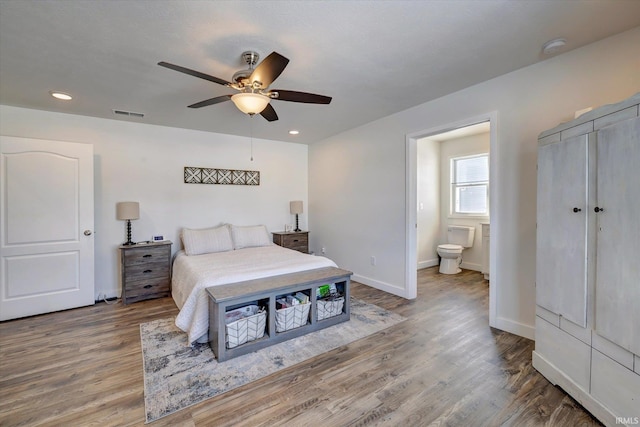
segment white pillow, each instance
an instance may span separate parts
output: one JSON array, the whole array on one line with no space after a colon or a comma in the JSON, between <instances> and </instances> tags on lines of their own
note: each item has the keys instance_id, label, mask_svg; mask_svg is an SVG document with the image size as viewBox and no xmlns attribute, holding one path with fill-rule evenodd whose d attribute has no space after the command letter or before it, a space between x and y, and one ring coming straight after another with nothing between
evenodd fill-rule
<instances>
[{"instance_id":1,"label":"white pillow","mask_svg":"<svg viewBox=\"0 0 640 427\"><path fill-rule=\"evenodd\" d=\"M234 247L236 249L240 249L248 247L253 247L268 246L272 244L267 228L263 225L251 226L239 226L231 225L231 231Z\"/></svg>"},{"instance_id":2,"label":"white pillow","mask_svg":"<svg viewBox=\"0 0 640 427\"><path fill-rule=\"evenodd\" d=\"M233 250L233 244L228 225L205 229L192 229L184 228L182 234L182 240L185 251L187 255L197 255L202 254L228 251Z\"/></svg>"}]
</instances>

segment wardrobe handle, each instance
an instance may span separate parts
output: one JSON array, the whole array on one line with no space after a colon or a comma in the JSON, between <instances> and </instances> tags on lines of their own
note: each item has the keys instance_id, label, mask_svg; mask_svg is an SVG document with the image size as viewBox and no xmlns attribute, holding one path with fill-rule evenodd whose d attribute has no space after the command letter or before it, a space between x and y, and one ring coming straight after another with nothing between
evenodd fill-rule
<instances>
[{"instance_id":1,"label":"wardrobe handle","mask_svg":"<svg viewBox=\"0 0 640 427\"><path fill-rule=\"evenodd\" d=\"M594 209L594 212L598 213L599 212L603 212L604 210L605 209L596 206Z\"/></svg>"},{"instance_id":2,"label":"wardrobe handle","mask_svg":"<svg viewBox=\"0 0 640 427\"><path fill-rule=\"evenodd\" d=\"M574 214L575 213L581 212L581 209L576 207L574 207L573 210Z\"/></svg>"}]
</instances>

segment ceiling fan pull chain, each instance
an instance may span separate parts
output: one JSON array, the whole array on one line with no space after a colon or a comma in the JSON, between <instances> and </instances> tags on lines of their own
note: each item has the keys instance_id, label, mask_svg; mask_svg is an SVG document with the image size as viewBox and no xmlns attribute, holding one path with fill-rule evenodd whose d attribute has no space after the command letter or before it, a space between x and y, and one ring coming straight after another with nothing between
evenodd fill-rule
<instances>
[{"instance_id":1,"label":"ceiling fan pull chain","mask_svg":"<svg viewBox=\"0 0 640 427\"><path fill-rule=\"evenodd\" d=\"M254 116L253 114L248 116L250 117L250 161L253 162L253 128L252 120Z\"/></svg>"}]
</instances>

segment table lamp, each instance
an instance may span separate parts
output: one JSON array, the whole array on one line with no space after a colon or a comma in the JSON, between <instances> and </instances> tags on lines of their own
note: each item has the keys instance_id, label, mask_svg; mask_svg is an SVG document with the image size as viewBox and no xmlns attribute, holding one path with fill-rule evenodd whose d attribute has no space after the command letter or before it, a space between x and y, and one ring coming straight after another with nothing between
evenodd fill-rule
<instances>
[{"instance_id":1,"label":"table lamp","mask_svg":"<svg viewBox=\"0 0 640 427\"><path fill-rule=\"evenodd\" d=\"M118 202L116 208L116 215L118 220L126 220L126 231L127 241L122 245L132 245L136 244L131 240L131 220L139 219L139 202Z\"/></svg>"}]
</instances>

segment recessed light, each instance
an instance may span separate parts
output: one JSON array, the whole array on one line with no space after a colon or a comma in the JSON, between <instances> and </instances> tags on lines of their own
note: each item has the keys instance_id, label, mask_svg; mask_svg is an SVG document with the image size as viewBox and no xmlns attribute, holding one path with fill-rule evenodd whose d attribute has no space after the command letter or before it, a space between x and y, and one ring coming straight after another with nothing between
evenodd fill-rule
<instances>
[{"instance_id":1,"label":"recessed light","mask_svg":"<svg viewBox=\"0 0 640 427\"><path fill-rule=\"evenodd\" d=\"M566 39L562 38L557 38L552 40L551 40L544 44L542 50L545 55L550 55L556 53L564 48L566 44Z\"/></svg>"},{"instance_id":2,"label":"recessed light","mask_svg":"<svg viewBox=\"0 0 640 427\"><path fill-rule=\"evenodd\" d=\"M72 98L72 96L66 93L54 91L49 91L50 95L57 99L62 100L71 100Z\"/></svg>"},{"instance_id":3,"label":"recessed light","mask_svg":"<svg viewBox=\"0 0 640 427\"><path fill-rule=\"evenodd\" d=\"M299 133L299 131L297 130L290 130L289 133L291 135L298 135Z\"/></svg>"}]
</instances>

